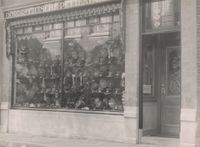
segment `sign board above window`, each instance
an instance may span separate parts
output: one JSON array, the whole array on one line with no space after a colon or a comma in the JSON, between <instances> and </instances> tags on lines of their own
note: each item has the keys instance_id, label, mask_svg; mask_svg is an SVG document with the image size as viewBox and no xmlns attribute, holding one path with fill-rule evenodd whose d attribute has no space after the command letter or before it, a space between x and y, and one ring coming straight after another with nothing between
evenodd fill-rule
<instances>
[{"instance_id":1,"label":"sign board above window","mask_svg":"<svg viewBox=\"0 0 200 147\"><path fill-rule=\"evenodd\" d=\"M11 10L5 12L5 18L9 19L12 18L21 17L31 15L41 14L44 13L56 11L63 10L67 9L80 7L90 5L101 3L108 2L117 2L120 0L61 0L59 1L42 4L37 5L32 7L27 7L19 9Z\"/></svg>"}]
</instances>

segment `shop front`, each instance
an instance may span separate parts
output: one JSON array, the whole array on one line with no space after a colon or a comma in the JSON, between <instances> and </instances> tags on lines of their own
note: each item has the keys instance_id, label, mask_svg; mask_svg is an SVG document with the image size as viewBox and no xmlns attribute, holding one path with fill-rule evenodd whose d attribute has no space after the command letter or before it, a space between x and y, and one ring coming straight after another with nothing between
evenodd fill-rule
<instances>
[{"instance_id":1,"label":"shop front","mask_svg":"<svg viewBox=\"0 0 200 147\"><path fill-rule=\"evenodd\" d=\"M11 78L9 89L11 93L10 105L8 119L8 131L12 133L21 133L46 136L75 137L123 141L126 139L126 129L124 123L124 108L122 101L125 96L125 52L123 24L123 1L117 0L95 0L90 1L64 0L60 1L43 3L16 9L6 10L4 13L6 20L6 49L7 63L10 67L8 70L13 73L8 77ZM133 137L130 141L134 140Z\"/></svg>"},{"instance_id":2,"label":"shop front","mask_svg":"<svg viewBox=\"0 0 200 147\"><path fill-rule=\"evenodd\" d=\"M138 143L142 140L142 136L179 137L181 146L194 145L196 135L197 89L197 40L196 31L197 26L196 19L187 20L196 17L196 6L194 1L190 3L185 0L80 0L59 0L55 1L47 0L28 1L24 0L16 1L13 5L12 0L2 0L2 15L0 21L0 27L3 33L0 46L2 48L1 61L2 68L0 81L3 83L0 90L1 94L1 103L0 107L1 119L1 132L19 133L43 136L62 137L73 137L95 139L133 143ZM185 132L190 132L189 140Z\"/></svg>"}]
</instances>

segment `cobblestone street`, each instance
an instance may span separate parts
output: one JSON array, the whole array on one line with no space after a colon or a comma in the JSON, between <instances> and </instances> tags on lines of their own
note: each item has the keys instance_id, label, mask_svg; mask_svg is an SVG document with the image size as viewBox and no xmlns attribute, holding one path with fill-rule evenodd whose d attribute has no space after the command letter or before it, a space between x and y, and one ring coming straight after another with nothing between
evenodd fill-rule
<instances>
[{"instance_id":1,"label":"cobblestone street","mask_svg":"<svg viewBox=\"0 0 200 147\"><path fill-rule=\"evenodd\" d=\"M81 139L73 138L69 139L63 138L54 138L40 137L25 135L5 134L0 134L0 147L164 147L162 146L169 147L178 147L178 139L155 138L151 137L147 137L143 138L144 142L142 145L125 144L125 143L112 142L96 140Z\"/></svg>"}]
</instances>

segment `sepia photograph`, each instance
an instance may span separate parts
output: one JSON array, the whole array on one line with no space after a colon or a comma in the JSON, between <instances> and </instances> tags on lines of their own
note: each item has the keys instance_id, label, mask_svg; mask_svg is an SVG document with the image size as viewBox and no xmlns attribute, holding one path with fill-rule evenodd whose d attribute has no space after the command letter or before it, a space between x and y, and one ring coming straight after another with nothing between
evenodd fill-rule
<instances>
[{"instance_id":1,"label":"sepia photograph","mask_svg":"<svg viewBox=\"0 0 200 147\"><path fill-rule=\"evenodd\" d=\"M200 147L200 0L0 0L0 147L133 147Z\"/></svg>"}]
</instances>

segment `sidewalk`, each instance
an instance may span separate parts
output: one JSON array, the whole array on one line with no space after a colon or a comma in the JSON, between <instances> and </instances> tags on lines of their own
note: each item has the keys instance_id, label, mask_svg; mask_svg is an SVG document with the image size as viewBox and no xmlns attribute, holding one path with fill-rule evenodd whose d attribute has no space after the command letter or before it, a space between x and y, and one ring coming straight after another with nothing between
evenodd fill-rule
<instances>
[{"instance_id":1,"label":"sidewalk","mask_svg":"<svg viewBox=\"0 0 200 147\"><path fill-rule=\"evenodd\" d=\"M73 138L69 139L65 138L52 138L33 136L24 135L6 134L0 134L0 147L164 147L178 147L178 141L177 139L173 139L145 137L144 140L144 144L140 145L127 144L123 143L112 142L96 140L80 139Z\"/></svg>"}]
</instances>

